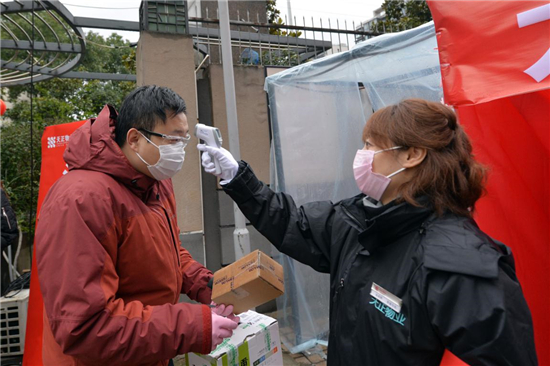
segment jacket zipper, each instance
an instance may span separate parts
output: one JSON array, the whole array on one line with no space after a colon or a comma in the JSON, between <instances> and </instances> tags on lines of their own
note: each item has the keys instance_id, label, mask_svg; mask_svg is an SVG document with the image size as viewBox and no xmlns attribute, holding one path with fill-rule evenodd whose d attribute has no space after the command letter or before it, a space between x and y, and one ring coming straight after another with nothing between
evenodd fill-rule
<instances>
[{"instance_id":1,"label":"jacket zipper","mask_svg":"<svg viewBox=\"0 0 550 366\"><path fill-rule=\"evenodd\" d=\"M176 253L178 268L180 268L181 264L180 265L179 251L177 247L177 243L175 239L174 233L171 225L171 221L165 208L163 206L162 208L163 210L168 223L174 248Z\"/></svg>"},{"instance_id":2,"label":"jacket zipper","mask_svg":"<svg viewBox=\"0 0 550 366\"><path fill-rule=\"evenodd\" d=\"M337 299L340 292L343 288L345 283L345 279L343 277L340 279L340 283L339 285L335 291L334 300L335 303Z\"/></svg>"},{"instance_id":3,"label":"jacket zipper","mask_svg":"<svg viewBox=\"0 0 550 366\"><path fill-rule=\"evenodd\" d=\"M162 209L167 220L167 221L170 231L173 244L173 248L175 249L176 259L176 264L175 262L176 267L175 271L176 279L176 284L180 286L177 290L176 296L175 298L175 302L178 302L179 297L181 290L181 285L178 284L180 283L179 268L181 267L180 262L179 253L176 242L174 237L174 233L171 225L171 221L165 208L161 205L160 206ZM162 214L153 208L152 209L160 215Z\"/></svg>"},{"instance_id":4,"label":"jacket zipper","mask_svg":"<svg viewBox=\"0 0 550 366\"><path fill-rule=\"evenodd\" d=\"M343 212L355 223L357 224L357 226L363 230L367 229L366 228L365 226L361 224L359 220L354 216L342 205L341 207Z\"/></svg>"},{"instance_id":5,"label":"jacket zipper","mask_svg":"<svg viewBox=\"0 0 550 366\"><path fill-rule=\"evenodd\" d=\"M358 251L352 259L348 266L343 273L338 286L335 291L333 301L336 303L338 296L341 292L342 289L344 288L345 282L346 277L351 267L356 256L358 255L359 251ZM365 228L356 217L351 214L344 206L341 206L342 210L346 216L347 216L360 228L364 230Z\"/></svg>"}]
</instances>

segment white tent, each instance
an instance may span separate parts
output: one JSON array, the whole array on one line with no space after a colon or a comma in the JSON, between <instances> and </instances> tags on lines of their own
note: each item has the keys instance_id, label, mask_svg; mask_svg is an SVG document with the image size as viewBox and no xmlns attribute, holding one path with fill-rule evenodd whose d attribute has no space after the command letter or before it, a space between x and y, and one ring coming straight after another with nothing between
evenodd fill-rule
<instances>
[{"instance_id":1,"label":"white tent","mask_svg":"<svg viewBox=\"0 0 550 366\"><path fill-rule=\"evenodd\" d=\"M414 29L376 37L356 45L352 50L327 57L289 69L266 78L265 89L268 93L273 137L271 187L278 191L283 191L291 195L298 205L313 201L328 200L335 202L360 193L353 178L352 164L356 151L363 147L362 132L365 123L372 113L380 108L407 98L415 97L438 101L442 99L441 78L435 32L433 22ZM328 339L329 295L329 276L318 272L281 254L286 278L286 293L278 300L281 328L292 327L294 335L283 337L283 341L293 353L312 347L316 343L326 344Z\"/></svg>"}]
</instances>

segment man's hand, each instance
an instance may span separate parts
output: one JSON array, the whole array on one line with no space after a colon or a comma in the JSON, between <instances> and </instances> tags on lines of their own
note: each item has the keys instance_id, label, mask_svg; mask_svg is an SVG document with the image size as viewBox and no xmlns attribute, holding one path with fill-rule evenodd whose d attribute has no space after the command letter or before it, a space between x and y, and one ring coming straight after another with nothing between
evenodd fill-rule
<instances>
[{"instance_id":1,"label":"man's hand","mask_svg":"<svg viewBox=\"0 0 550 366\"><path fill-rule=\"evenodd\" d=\"M237 328L238 324L232 320L229 319L212 312L212 351L222 342L224 338L231 337L235 328Z\"/></svg>"},{"instance_id":2,"label":"man's hand","mask_svg":"<svg viewBox=\"0 0 550 366\"><path fill-rule=\"evenodd\" d=\"M216 304L217 303L211 302L211 310L218 315L222 316L234 321L234 322L239 323L241 319L237 316L233 314L233 305L229 305L227 306L223 304L218 305Z\"/></svg>"},{"instance_id":3,"label":"man's hand","mask_svg":"<svg viewBox=\"0 0 550 366\"><path fill-rule=\"evenodd\" d=\"M197 148L203 152L201 158L203 166L206 172L215 175L221 179L220 184L227 184L234 178L238 170L238 164L229 151L223 148L218 148L198 143ZM215 165L211 158L217 159L221 169L221 174L215 174Z\"/></svg>"}]
</instances>

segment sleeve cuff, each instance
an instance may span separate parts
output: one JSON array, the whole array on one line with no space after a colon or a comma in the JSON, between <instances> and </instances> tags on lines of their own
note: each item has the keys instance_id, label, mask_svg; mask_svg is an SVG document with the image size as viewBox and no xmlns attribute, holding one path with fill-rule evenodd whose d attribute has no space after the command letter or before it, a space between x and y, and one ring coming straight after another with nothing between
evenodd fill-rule
<instances>
[{"instance_id":1,"label":"sleeve cuff","mask_svg":"<svg viewBox=\"0 0 550 366\"><path fill-rule=\"evenodd\" d=\"M255 193L261 189L263 183L257 178L249 164L241 160L239 163L239 168L235 177L228 183L222 185L222 187L227 194L238 204L246 202L253 197Z\"/></svg>"},{"instance_id":2,"label":"sleeve cuff","mask_svg":"<svg viewBox=\"0 0 550 366\"><path fill-rule=\"evenodd\" d=\"M204 338L203 347L201 353L204 354L210 354L212 347L212 316L210 307L206 305L201 305L202 314L203 318L203 332Z\"/></svg>"}]
</instances>

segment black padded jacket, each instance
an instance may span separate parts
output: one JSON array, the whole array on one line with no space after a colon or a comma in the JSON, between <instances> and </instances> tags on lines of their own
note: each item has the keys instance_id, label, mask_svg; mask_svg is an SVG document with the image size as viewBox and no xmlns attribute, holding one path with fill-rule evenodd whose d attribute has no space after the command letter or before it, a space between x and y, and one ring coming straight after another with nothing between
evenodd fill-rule
<instances>
[{"instance_id":1,"label":"black padded jacket","mask_svg":"<svg viewBox=\"0 0 550 366\"><path fill-rule=\"evenodd\" d=\"M14 244L19 234L17 222L15 213L11 206L6 194L2 188L1 192L1 246L2 250Z\"/></svg>"},{"instance_id":2,"label":"black padded jacket","mask_svg":"<svg viewBox=\"0 0 550 366\"><path fill-rule=\"evenodd\" d=\"M439 365L446 348L470 365L513 365L524 366L537 364L531 315L515 273L514 262L510 249L482 232L472 219L451 214L438 217L429 209L404 203L391 203L379 208L365 207L362 194L336 203L326 201L309 203L298 208L289 195L275 192L258 180L248 165L241 161L237 175L231 182L223 186L251 223L282 252L318 271L330 274L330 330L328 352L328 365Z\"/></svg>"}]
</instances>

